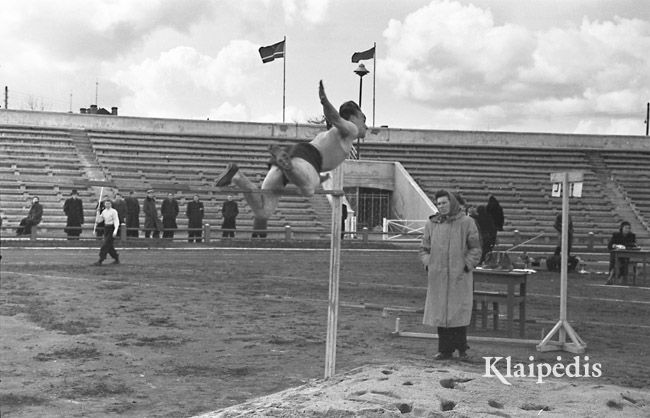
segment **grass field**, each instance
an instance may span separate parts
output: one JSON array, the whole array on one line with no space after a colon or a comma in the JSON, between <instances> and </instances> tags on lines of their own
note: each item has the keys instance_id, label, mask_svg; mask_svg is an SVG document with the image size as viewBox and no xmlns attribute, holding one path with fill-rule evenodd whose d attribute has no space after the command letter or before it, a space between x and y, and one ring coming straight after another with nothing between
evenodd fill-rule
<instances>
[{"instance_id":1,"label":"grass field","mask_svg":"<svg viewBox=\"0 0 650 418\"><path fill-rule=\"evenodd\" d=\"M0 403L3 417L101 417L105 416L170 417L189 416L236 404L253 397L282 390L323 376L327 317L329 250L219 248L121 249L122 265L93 267L98 249L3 248L0 317L2 322ZM382 364L406 361L431 365L437 341L392 337L395 316L382 316L380 310L360 309L360 304L422 308L425 296L426 277L413 250L342 250L337 359L337 371L346 371L365 364ZM569 321L588 345L586 355L603 366L603 376L596 381L650 390L650 288L603 287L603 276L569 275ZM538 339L559 319L559 273L540 272L529 278L527 338ZM557 355L572 357L567 353L538 353L535 347L494 343L470 343L474 363L460 365L481 372L483 356L509 356L527 363L529 355L552 363ZM432 332L418 324L421 316L401 313L402 329ZM470 335L505 336L502 332L475 330Z\"/></svg>"}]
</instances>

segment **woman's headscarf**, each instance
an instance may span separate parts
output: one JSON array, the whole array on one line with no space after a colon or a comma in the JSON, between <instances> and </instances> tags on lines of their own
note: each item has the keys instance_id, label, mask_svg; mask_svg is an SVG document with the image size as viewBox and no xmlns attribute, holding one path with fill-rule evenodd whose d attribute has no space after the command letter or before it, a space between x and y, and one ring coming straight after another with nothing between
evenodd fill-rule
<instances>
[{"instance_id":1,"label":"woman's headscarf","mask_svg":"<svg viewBox=\"0 0 650 418\"><path fill-rule=\"evenodd\" d=\"M447 221L451 219L455 219L462 211L461 207L457 199L453 194L446 190L442 189L435 193L436 202L439 197L448 196L450 209L448 214L443 215L439 212L436 219L439 222L443 222Z\"/></svg>"}]
</instances>

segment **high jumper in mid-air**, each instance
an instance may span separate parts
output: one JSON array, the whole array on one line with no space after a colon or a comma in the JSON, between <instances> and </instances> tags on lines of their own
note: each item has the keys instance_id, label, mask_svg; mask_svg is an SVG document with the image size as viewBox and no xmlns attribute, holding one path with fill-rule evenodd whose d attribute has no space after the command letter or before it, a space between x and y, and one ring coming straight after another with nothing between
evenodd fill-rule
<instances>
[{"instance_id":1,"label":"high jumper in mid-air","mask_svg":"<svg viewBox=\"0 0 650 418\"><path fill-rule=\"evenodd\" d=\"M336 169L348 156L356 138L364 138L367 130L366 117L354 100L343 103L337 111L326 96L322 80L319 83L319 97L329 129L316 135L310 142L303 142L287 147L279 145L271 145L270 149L271 157L269 170L261 186L261 190L246 177L235 163L229 163L225 171L216 180L216 187L223 187L233 184L241 190L254 215L254 230L266 230L268 220L274 213L285 186L290 183L295 185L303 196L309 197L313 196L320 184L327 177L320 174Z\"/></svg>"}]
</instances>

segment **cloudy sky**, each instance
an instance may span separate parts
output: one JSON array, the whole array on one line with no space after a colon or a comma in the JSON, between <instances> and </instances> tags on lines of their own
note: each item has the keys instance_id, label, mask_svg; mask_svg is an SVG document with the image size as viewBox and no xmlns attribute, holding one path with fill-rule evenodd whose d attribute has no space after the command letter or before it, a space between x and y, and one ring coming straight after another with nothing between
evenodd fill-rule
<instances>
[{"instance_id":1,"label":"cloudy sky","mask_svg":"<svg viewBox=\"0 0 650 418\"><path fill-rule=\"evenodd\" d=\"M346 100L358 100L360 82L350 55L377 45L375 125L403 128L643 135L646 103L650 101L650 10L647 0L177 0L2 0L0 19L0 82L9 87L9 108L75 112L96 102L101 107L117 106L122 116L275 122L282 121L283 60L262 64L257 49L287 38L286 77L287 122L304 122L322 114L317 97L317 80L323 79L330 99L336 106ZM372 124L372 103L373 61L363 61L372 73L364 78L362 106Z\"/></svg>"}]
</instances>

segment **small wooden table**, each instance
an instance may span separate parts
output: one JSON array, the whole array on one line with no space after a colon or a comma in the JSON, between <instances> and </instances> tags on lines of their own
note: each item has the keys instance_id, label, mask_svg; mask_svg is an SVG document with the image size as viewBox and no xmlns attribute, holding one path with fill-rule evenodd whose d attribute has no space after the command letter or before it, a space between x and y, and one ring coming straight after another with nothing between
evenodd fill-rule
<instances>
[{"instance_id":1,"label":"small wooden table","mask_svg":"<svg viewBox=\"0 0 650 418\"><path fill-rule=\"evenodd\" d=\"M519 304L519 332L522 338L525 334L526 309L525 305L526 293L526 286L527 278L530 273L525 271L490 270L482 269L473 270L474 283L485 283L506 285L507 291L505 297L507 305L507 333L508 337L512 337L514 317L514 310L515 304ZM516 285L520 285L518 295L515 291Z\"/></svg>"},{"instance_id":2,"label":"small wooden table","mask_svg":"<svg viewBox=\"0 0 650 418\"><path fill-rule=\"evenodd\" d=\"M612 251L614 255L614 277L617 281L619 277L621 259L624 258L628 259L629 261L640 262L644 265L642 269L644 283L646 283L646 266L650 252L649 250L635 249L616 249ZM636 286L636 275L634 275L632 280L632 284ZM623 279L623 284L627 286L627 274Z\"/></svg>"}]
</instances>

